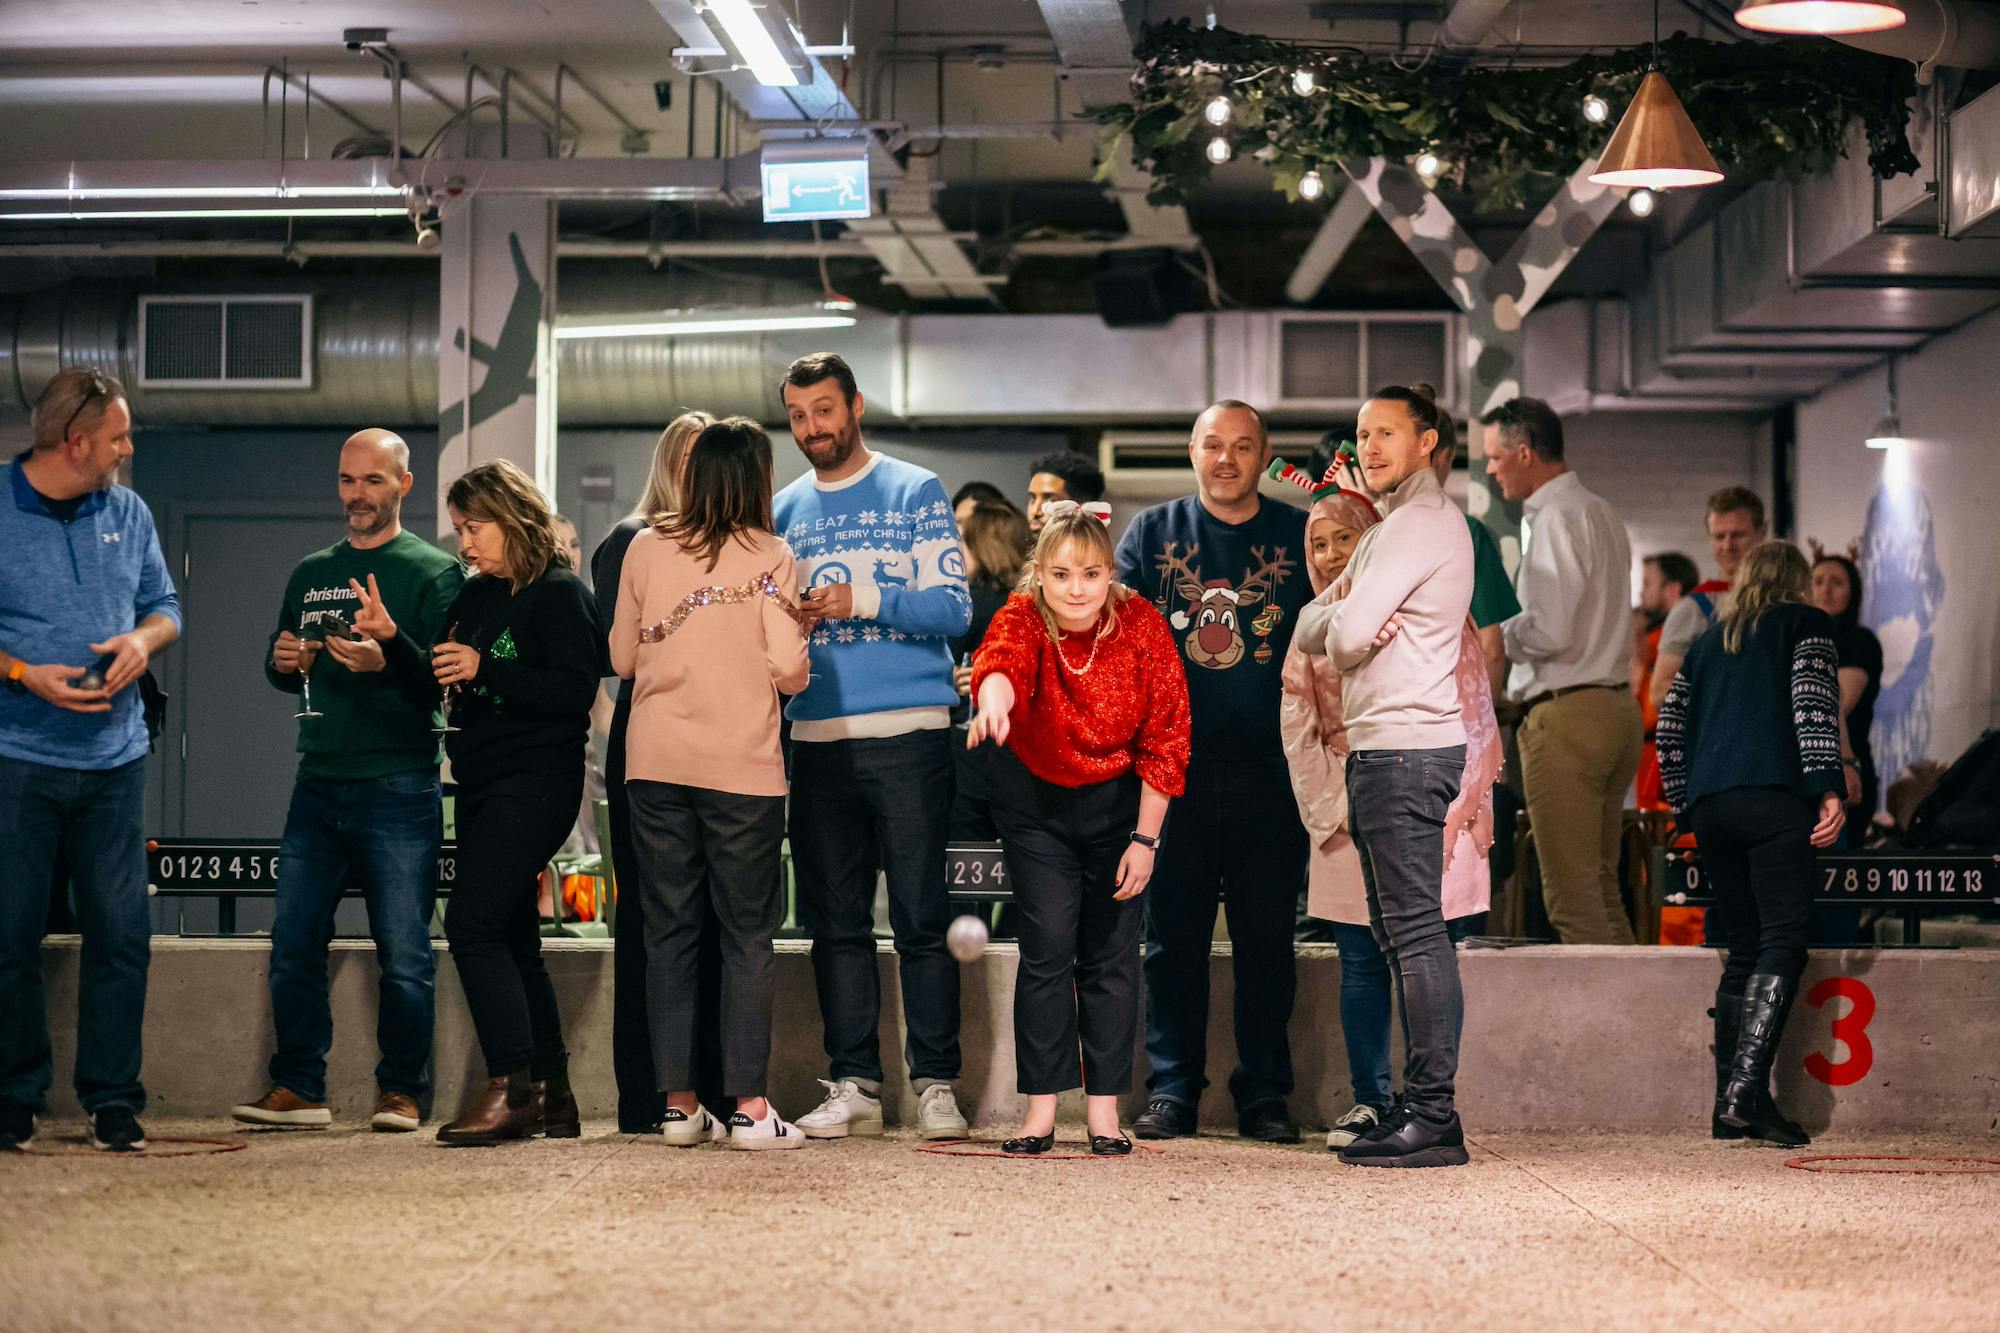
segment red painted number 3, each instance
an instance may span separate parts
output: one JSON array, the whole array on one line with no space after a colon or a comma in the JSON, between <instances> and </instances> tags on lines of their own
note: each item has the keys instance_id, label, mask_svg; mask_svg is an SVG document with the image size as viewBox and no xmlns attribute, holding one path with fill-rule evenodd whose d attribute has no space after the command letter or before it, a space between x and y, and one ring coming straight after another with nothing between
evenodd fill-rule
<instances>
[{"instance_id":1,"label":"red painted number 3","mask_svg":"<svg viewBox=\"0 0 2000 1333\"><path fill-rule=\"evenodd\" d=\"M1806 1071L1813 1077L1831 1086L1838 1087L1854 1084L1867 1076L1873 1062L1873 1049L1865 1030L1876 1012L1877 1004L1870 988L1860 979L1851 977L1829 977L1818 982L1807 995L1807 1002L1816 1008L1844 998L1850 1006L1845 1014L1832 1018L1831 1036L1847 1048L1845 1058L1837 1063L1819 1052L1809 1053L1804 1062Z\"/></svg>"}]
</instances>

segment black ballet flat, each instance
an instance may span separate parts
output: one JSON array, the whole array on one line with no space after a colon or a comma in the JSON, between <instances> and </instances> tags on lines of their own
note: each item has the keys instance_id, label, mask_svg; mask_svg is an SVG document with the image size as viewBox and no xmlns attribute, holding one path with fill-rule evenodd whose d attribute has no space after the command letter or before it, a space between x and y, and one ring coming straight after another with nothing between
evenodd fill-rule
<instances>
[{"instance_id":1,"label":"black ballet flat","mask_svg":"<svg viewBox=\"0 0 2000 1333\"><path fill-rule=\"evenodd\" d=\"M1124 1156L1132 1153L1133 1145L1130 1139L1122 1135L1116 1136L1104 1136L1092 1134L1090 1138L1090 1150L1092 1155L1101 1156Z\"/></svg>"},{"instance_id":2,"label":"black ballet flat","mask_svg":"<svg viewBox=\"0 0 2000 1333\"><path fill-rule=\"evenodd\" d=\"M1025 1136L1008 1139L1002 1145L1002 1151L1009 1155L1040 1155L1049 1152L1054 1144L1055 1136L1053 1132L1042 1136Z\"/></svg>"}]
</instances>

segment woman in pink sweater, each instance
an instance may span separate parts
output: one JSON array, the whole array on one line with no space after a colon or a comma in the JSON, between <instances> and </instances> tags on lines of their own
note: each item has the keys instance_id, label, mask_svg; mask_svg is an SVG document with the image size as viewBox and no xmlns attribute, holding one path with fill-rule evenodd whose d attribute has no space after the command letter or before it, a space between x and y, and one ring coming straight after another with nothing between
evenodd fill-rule
<instances>
[{"instance_id":1,"label":"woman in pink sweater","mask_svg":"<svg viewBox=\"0 0 2000 1333\"><path fill-rule=\"evenodd\" d=\"M1340 1015L1355 1105L1336 1121L1328 1136L1328 1150L1338 1150L1381 1121L1390 1107L1391 988L1388 962L1371 929L1361 865L1348 824L1348 796L1344 771L1348 747L1342 716L1341 674L1326 657L1309 656L1293 645L1284 663L1281 726L1294 792L1314 849L1309 864L1308 915L1331 922L1341 962ZM1460 792L1446 816L1443 909L1453 941L1460 939L1468 919L1487 910L1491 891L1487 855L1493 839L1492 787L1501 767L1503 753L1478 635L1468 619L1456 679L1467 738L1466 768ZM1308 572L1316 595L1340 578L1362 534L1381 520L1376 507L1357 491L1339 488L1330 469L1327 480L1314 489L1307 530Z\"/></svg>"},{"instance_id":2,"label":"woman in pink sweater","mask_svg":"<svg viewBox=\"0 0 2000 1333\"><path fill-rule=\"evenodd\" d=\"M738 1149L803 1148L806 1139L765 1100L774 984L772 933L780 917L780 857L787 786L779 740L779 695L804 689L809 667L791 550L772 531L772 448L759 424L738 416L707 426L689 450L680 508L634 538L624 560L610 645L615 672L634 681L626 770L635 863L630 869L644 900L651 1033L658 1085L668 1094L663 1133L668 1143L686 1147L726 1138ZM692 1068L696 1015L696 954L706 905L711 901L720 924L723 973L721 1008L723 1092L738 1104L726 1130L697 1102Z\"/></svg>"}]
</instances>

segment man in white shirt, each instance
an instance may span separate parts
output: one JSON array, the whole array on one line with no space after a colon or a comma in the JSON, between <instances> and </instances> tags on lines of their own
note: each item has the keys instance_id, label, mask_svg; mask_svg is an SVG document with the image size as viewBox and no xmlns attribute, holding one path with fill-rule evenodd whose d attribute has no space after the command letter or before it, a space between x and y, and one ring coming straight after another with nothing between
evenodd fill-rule
<instances>
[{"instance_id":1,"label":"man in white shirt","mask_svg":"<svg viewBox=\"0 0 2000 1333\"><path fill-rule=\"evenodd\" d=\"M1517 734L1526 800L1541 870L1544 902L1551 925L1563 944L1632 944L1634 933L1622 900L1619 875L1624 799L1641 759L1642 723L1629 681L1630 545L1623 523L1608 503L1587 490L1565 464L1561 420L1545 402L1526 397L1511 400L1482 418L1486 470L1507 499L1524 502L1525 539L1515 587L1523 611L1501 626L1510 662L1509 694L1526 709Z\"/></svg>"}]
</instances>

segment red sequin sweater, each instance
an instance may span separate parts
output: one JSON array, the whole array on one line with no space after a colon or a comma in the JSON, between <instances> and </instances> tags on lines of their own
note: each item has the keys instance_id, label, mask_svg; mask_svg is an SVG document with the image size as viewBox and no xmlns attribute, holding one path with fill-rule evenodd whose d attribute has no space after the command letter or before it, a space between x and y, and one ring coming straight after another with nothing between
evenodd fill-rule
<instances>
[{"instance_id":1,"label":"red sequin sweater","mask_svg":"<svg viewBox=\"0 0 2000 1333\"><path fill-rule=\"evenodd\" d=\"M1108 781L1135 769L1143 781L1168 796L1181 795L1190 751L1190 714L1185 676L1170 629L1156 608L1142 597L1131 596L1116 605L1117 627L1091 649L1096 630L1064 634L1058 647L1030 597L1016 593L994 616L973 662L973 698L986 677L999 672L1011 680L1016 698L1008 743L1033 775L1058 786L1079 787Z\"/></svg>"}]
</instances>

